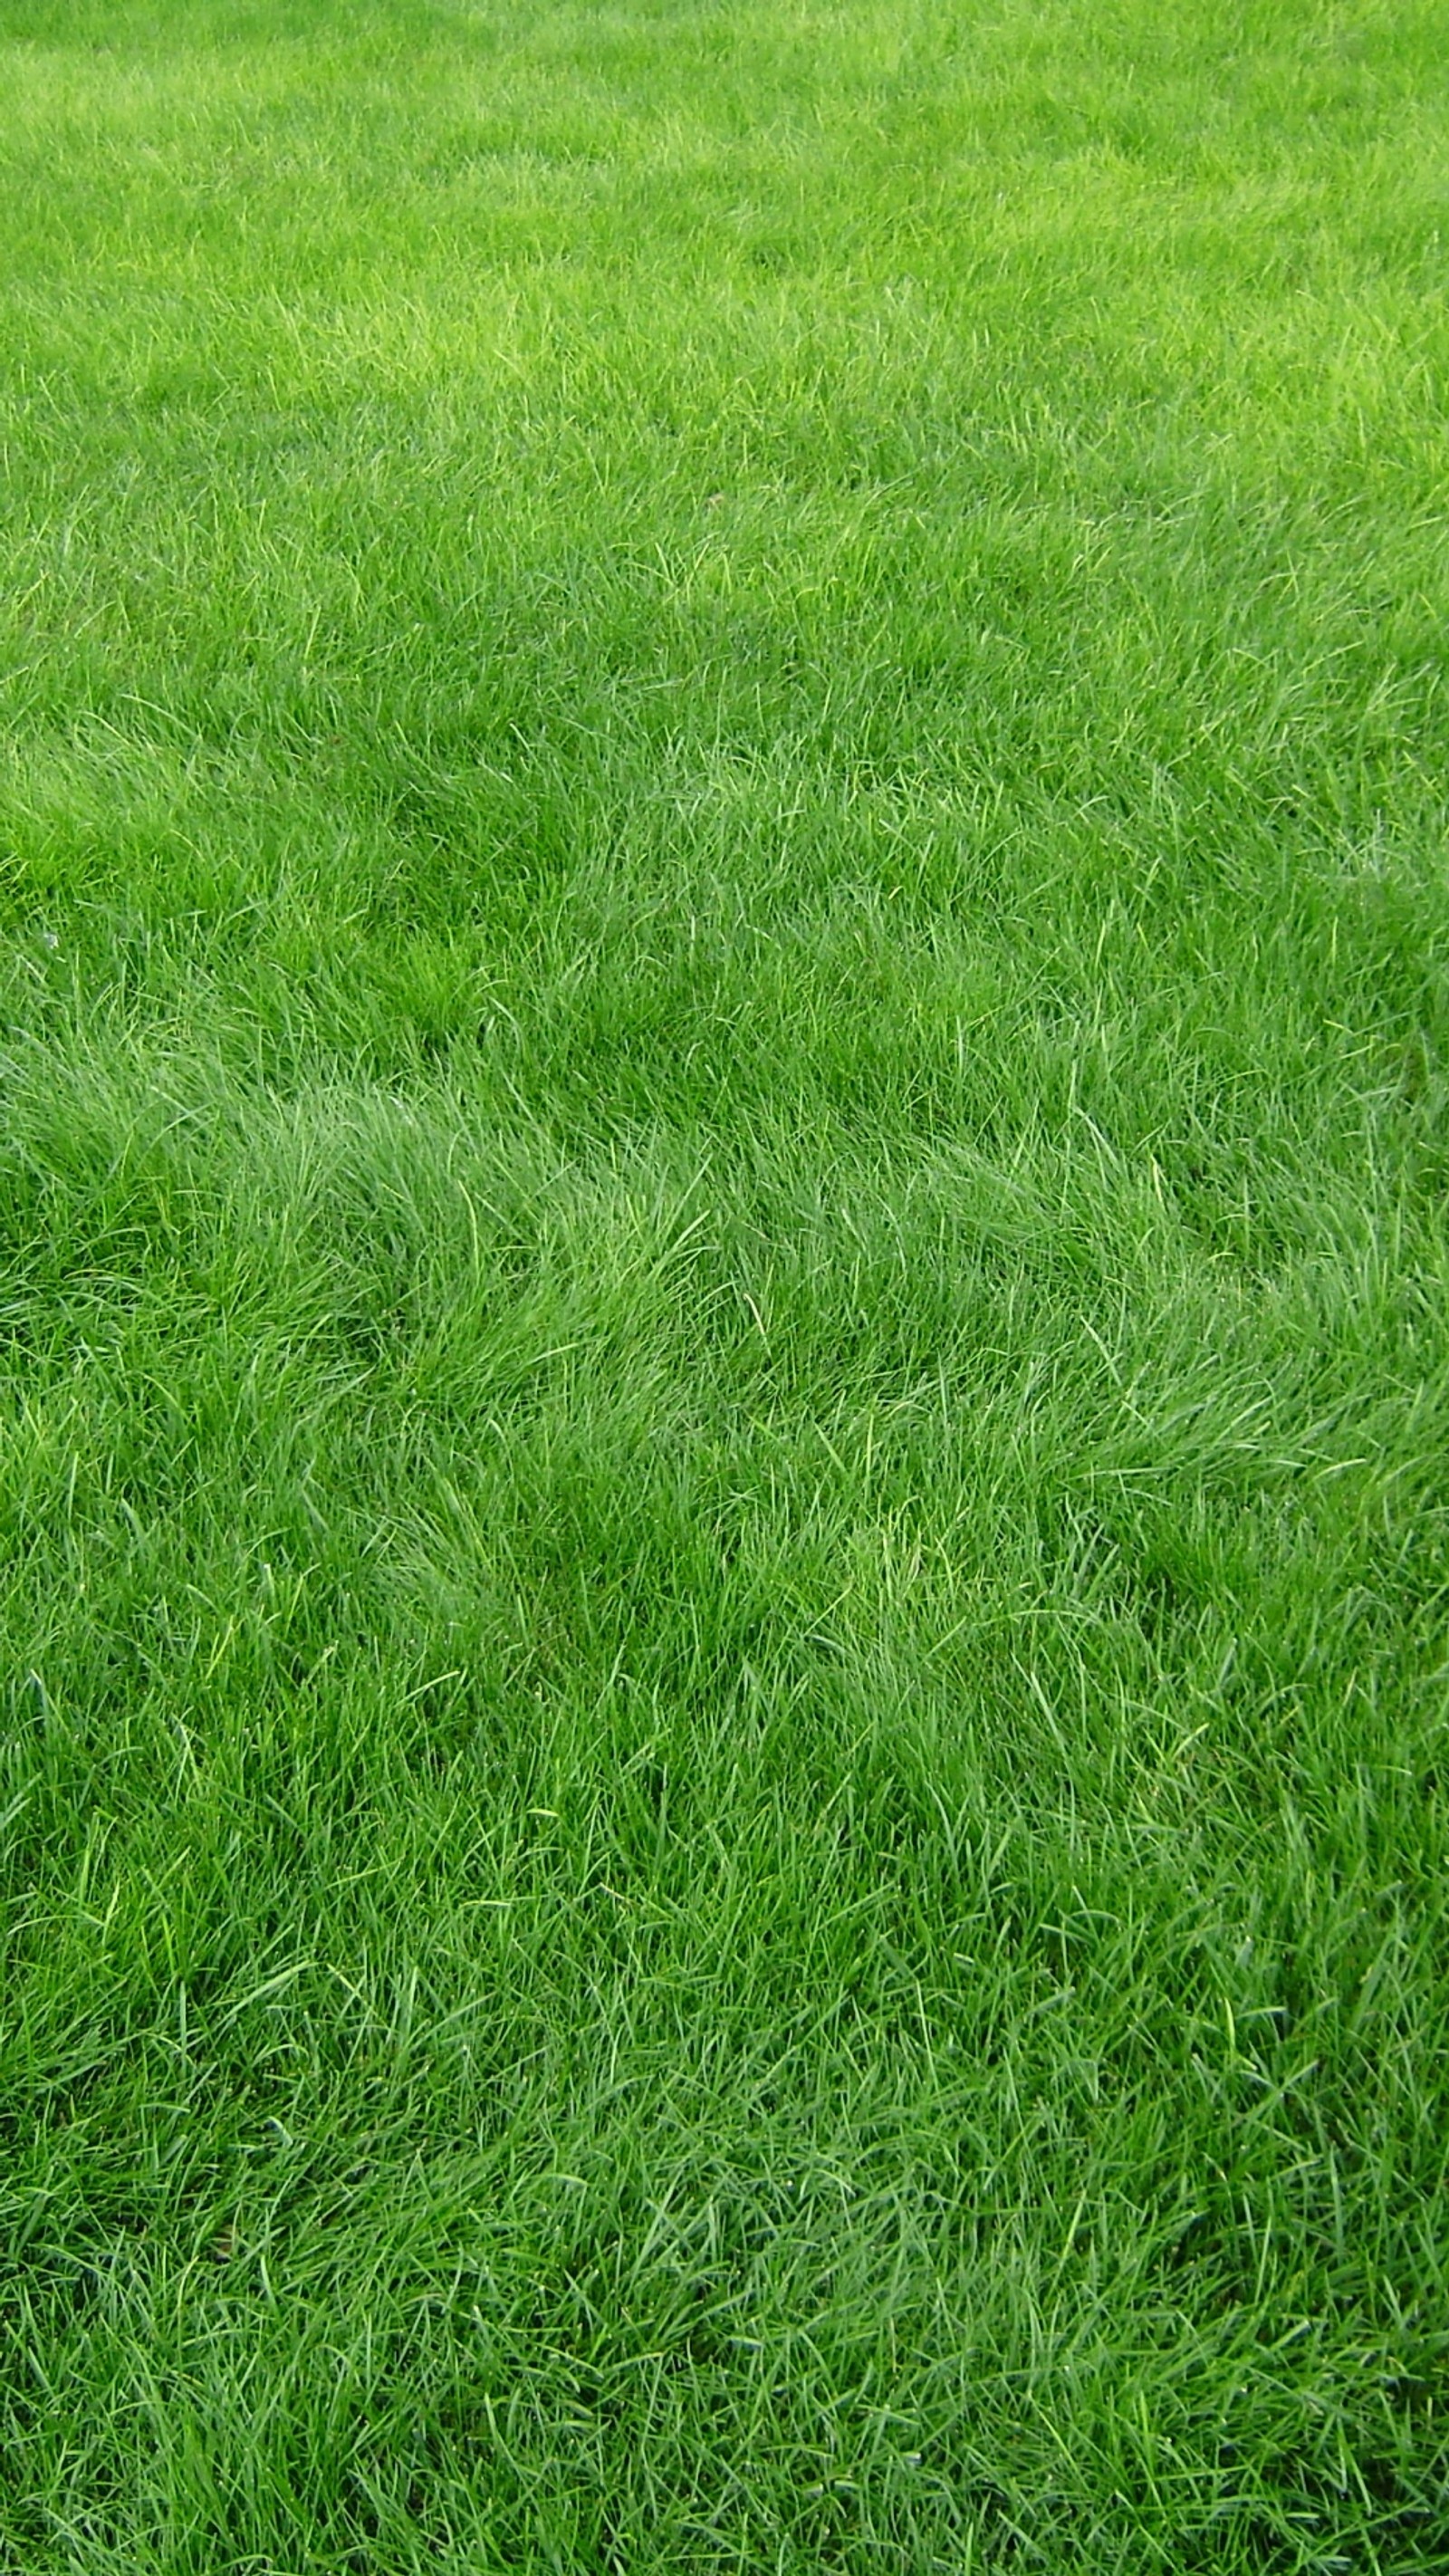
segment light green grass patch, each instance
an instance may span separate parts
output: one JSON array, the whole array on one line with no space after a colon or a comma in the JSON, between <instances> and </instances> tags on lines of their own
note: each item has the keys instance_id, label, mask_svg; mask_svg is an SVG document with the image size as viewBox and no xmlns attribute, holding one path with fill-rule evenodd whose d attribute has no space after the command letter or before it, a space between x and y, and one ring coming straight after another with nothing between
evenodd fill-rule
<instances>
[{"instance_id":1,"label":"light green grass patch","mask_svg":"<svg viewBox=\"0 0 1449 2576\"><path fill-rule=\"evenodd\" d=\"M357 2571L1406 2571L1446 2564L1445 1722L1449 1416L1443 216L1449 125L1435 7L539 6L0 0L0 1517L0 2140L0 2565L33 2576L351 2576Z\"/></svg>"}]
</instances>

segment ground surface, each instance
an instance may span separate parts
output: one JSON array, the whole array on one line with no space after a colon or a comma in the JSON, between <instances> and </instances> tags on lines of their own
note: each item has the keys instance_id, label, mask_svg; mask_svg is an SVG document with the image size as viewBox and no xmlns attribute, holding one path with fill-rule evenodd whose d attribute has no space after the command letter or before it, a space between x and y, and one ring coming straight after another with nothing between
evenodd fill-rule
<instances>
[{"instance_id":1,"label":"ground surface","mask_svg":"<svg viewBox=\"0 0 1449 2576\"><path fill-rule=\"evenodd\" d=\"M4 2007L0 2060L0 2564L28 2576L403 2576L403 2571L1407 2571L1449 2567L1449 1919L1443 1725L1449 1645L1449 880L1445 863L1449 53L1439 6L1104 0L505 7L502 0L0 0L0 1230Z\"/></svg>"}]
</instances>

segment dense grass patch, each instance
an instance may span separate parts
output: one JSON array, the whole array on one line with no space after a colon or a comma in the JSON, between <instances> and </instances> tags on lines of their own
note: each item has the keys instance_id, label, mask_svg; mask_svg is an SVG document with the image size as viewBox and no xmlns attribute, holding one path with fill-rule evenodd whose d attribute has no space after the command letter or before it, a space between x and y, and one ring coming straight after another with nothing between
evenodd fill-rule
<instances>
[{"instance_id":1,"label":"dense grass patch","mask_svg":"<svg viewBox=\"0 0 1449 2576\"><path fill-rule=\"evenodd\" d=\"M512 10L493 0L0 0L0 1372L0 1905L0 2564L24 2576L343 2576L343 2571L1373 2571L1449 2568L1449 1939L1443 1735L1449 1667L1449 962L1443 256L1449 69L1437 7L644 0Z\"/></svg>"}]
</instances>

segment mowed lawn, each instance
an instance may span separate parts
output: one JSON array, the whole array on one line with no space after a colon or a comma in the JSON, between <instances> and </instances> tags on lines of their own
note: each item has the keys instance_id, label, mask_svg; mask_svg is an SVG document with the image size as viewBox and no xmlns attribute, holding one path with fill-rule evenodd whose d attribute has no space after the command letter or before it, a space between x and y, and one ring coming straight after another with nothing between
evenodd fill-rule
<instances>
[{"instance_id":1,"label":"mowed lawn","mask_svg":"<svg viewBox=\"0 0 1449 2576\"><path fill-rule=\"evenodd\" d=\"M0 2566L8 2576L1346 2576L1449 2569L1449 21L1429 0L0 0Z\"/></svg>"}]
</instances>

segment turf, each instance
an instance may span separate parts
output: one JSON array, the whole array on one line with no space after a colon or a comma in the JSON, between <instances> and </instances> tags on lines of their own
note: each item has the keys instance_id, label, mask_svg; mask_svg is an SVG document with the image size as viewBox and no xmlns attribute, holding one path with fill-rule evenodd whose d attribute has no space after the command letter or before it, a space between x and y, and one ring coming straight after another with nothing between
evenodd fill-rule
<instances>
[{"instance_id":1,"label":"turf","mask_svg":"<svg viewBox=\"0 0 1449 2576\"><path fill-rule=\"evenodd\" d=\"M1387 2570L1449 2569L1449 1920L1444 1753L1449 1664L1449 723L1444 469L1449 62L1442 8L1409 0L832 0L0 0L0 1515L0 1903L0 2566L26 2576L397 2576Z\"/></svg>"}]
</instances>

